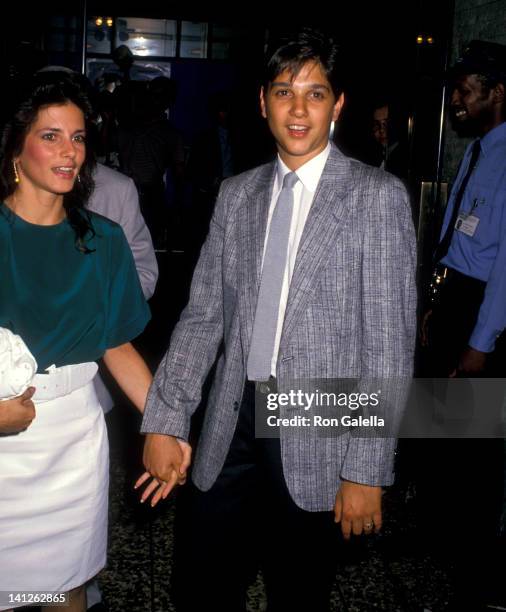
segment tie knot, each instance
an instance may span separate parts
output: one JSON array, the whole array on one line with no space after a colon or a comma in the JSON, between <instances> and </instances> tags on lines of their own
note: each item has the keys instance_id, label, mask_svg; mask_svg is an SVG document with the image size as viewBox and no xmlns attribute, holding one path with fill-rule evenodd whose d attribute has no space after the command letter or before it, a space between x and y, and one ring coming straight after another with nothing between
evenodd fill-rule
<instances>
[{"instance_id":1,"label":"tie knot","mask_svg":"<svg viewBox=\"0 0 506 612\"><path fill-rule=\"evenodd\" d=\"M294 172L290 172L284 176L283 180L283 184L282 188L285 189L292 189L294 186L298 181L299 180L297 174Z\"/></svg>"}]
</instances>

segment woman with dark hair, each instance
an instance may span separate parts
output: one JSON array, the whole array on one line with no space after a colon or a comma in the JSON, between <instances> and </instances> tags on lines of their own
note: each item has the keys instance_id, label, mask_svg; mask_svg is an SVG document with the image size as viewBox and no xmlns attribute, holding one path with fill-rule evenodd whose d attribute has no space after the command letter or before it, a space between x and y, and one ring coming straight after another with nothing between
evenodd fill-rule
<instances>
[{"instance_id":1,"label":"woman with dark hair","mask_svg":"<svg viewBox=\"0 0 506 612\"><path fill-rule=\"evenodd\" d=\"M11 394L0 398L0 447L0 591L13 593L23 591L68 592L71 612L82 612L87 608L83 584L105 566L107 534L108 447L103 415L91 382L98 368L95 361L101 357L122 389L141 412L152 375L129 341L143 331L150 317L126 239L119 225L83 209L92 188L93 155L85 146L90 105L76 82L54 73L40 73L22 91L3 130L0 154L0 327L0 389L11 388ZM0 611L34 603L24 596L0 602ZM162 494L161 486L153 481L147 488Z\"/></svg>"}]
</instances>

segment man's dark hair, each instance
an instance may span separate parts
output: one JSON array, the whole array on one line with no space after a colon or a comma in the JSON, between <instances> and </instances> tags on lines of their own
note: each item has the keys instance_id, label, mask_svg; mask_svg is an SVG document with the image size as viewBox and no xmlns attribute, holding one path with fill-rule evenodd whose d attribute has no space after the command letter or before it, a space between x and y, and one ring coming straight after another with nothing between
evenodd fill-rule
<instances>
[{"instance_id":1,"label":"man's dark hair","mask_svg":"<svg viewBox=\"0 0 506 612\"><path fill-rule=\"evenodd\" d=\"M340 50L333 40L318 30L304 29L291 41L278 48L267 63L263 80L265 90L274 81L277 76L287 70L295 79L306 62L315 62L320 65L330 84L336 99L343 92L344 76L343 63L340 59Z\"/></svg>"},{"instance_id":2,"label":"man's dark hair","mask_svg":"<svg viewBox=\"0 0 506 612\"><path fill-rule=\"evenodd\" d=\"M75 79L63 72L37 72L32 78L11 89L17 91L10 103L6 122L3 127L0 145L0 202L15 192L16 184L13 169L13 159L22 152L26 136L41 110L53 105L75 104L84 114L85 126L88 131L92 114L92 109L86 94ZM85 159L79 173L79 180L76 180L71 191L63 195L63 203L68 221L75 232L77 248L84 253L92 252L85 246L86 236L95 234L88 214L84 207L93 190L94 185L92 174L95 164L95 159L91 147L87 146Z\"/></svg>"}]
</instances>

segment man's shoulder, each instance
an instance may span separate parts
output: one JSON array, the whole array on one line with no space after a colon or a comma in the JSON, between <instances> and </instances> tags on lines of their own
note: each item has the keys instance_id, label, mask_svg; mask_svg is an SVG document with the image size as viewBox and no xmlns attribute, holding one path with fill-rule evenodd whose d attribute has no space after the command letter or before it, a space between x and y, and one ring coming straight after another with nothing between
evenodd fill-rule
<instances>
[{"instance_id":1,"label":"man's shoulder","mask_svg":"<svg viewBox=\"0 0 506 612\"><path fill-rule=\"evenodd\" d=\"M112 219L119 223L123 222L125 215L130 214L134 214L137 212L138 202L135 196L136 193L135 186L131 178L119 172L101 164L97 164L93 175L95 186L87 204L88 209Z\"/></svg>"},{"instance_id":2,"label":"man's shoulder","mask_svg":"<svg viewBox=\"0 0 506 612\"><path fill-rule=\"evenodd\" d=\"M353 209L357 214L378 215L396 213L410 210L409 197L406 187L400 179L383 169L369 165L356 159L345 156L339 152L337 158L335 152L329 157L331 164L333 157L339 163L343 164L343 156L347 165L347 185L344 191L351 199ZM341 158L340 162L338 158L339 154Z\"/></svg>"},{"instance_id":3,"label":"man's shoulder","mask_svg":"<svg viewBox=\"0 0 506 612\"><path fill-rule=\"evenodd\" d=\"M352 173L355 184L371 190L398 189L405 191L405 187L403 183L399 178L387 171L381 168L367 164L354 158L348 158L350 162L350 169Z\"/></svg>"},{"instance_id":4,"label":"man's shoulder","mask_svg":"<svg viewBox=\"0 0 506 612\"><path fill-rule=\"evenodd\" d=\"M275 166L274 161L256 167L224 180L221 184L219 198L222 202L234 202L238 205L248 193L257 190L268 190L274 178Z\"/></svg>"},{"instance_id":5,"label":"man's shoulder","mask_svg":"<svg viewBox=\"0 0 506 612\"><path fill-rule=\"evenodd\" d=\"M123 189L132 183L132 179L121 172L99 163L97 163L93 173L93 178L95 182L95 187L100 189L103 188L118 188Z\"/></svg>"},{"instance_id":6,"label":"man's shoulder","mask_svg":"<svg viewBox=\"0 0 506 612\"><path fill-rule=\"evenodd\" d=\"M398 178L383 169L365 163L347 155L343 152L333 143L321 178L326 181L335 181L340 187L339 191L343 191L342 182L346 183L345 191L365 193L369 192L376 193L386 188L398 188L404 190L404 185Z\"/></svg>"}]
</instances>

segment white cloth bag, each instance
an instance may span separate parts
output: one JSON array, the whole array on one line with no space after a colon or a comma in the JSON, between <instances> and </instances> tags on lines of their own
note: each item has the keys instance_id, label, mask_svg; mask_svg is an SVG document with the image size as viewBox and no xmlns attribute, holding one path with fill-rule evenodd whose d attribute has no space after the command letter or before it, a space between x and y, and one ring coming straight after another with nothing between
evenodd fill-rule
<instances>
[{"instance_id":1,"label":"white cloth bag","mask_svg":"<svg viewBox=\"0 0 506 612\"><path fill-rule=\"evenodd\" d=\"M21 395L30 385L37 371L37 362L23 340L19 335L14 334L6 328L0 327L0 400L5 399L9 399Z\"/></svg>"}]
</instances>

